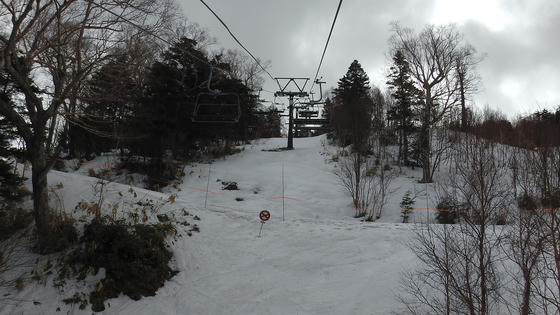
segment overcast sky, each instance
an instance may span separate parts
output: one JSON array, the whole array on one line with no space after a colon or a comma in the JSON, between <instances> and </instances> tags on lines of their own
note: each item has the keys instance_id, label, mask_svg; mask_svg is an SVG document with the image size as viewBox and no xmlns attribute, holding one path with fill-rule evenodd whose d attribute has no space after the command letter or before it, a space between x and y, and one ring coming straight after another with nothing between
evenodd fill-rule
<instances>
[{"instance_id":1,"label":"overcast sky","mask_svg":"<svg viewBox=\"0 0 560 315\"><path fill-rule=\"evenodd\" d=\"M482 90L474 99L475 106L498 108L510 117L518 113L527 113L536 109L553 108L560 104L560 27L560 0L390 0L345 0L342 6L320 74L328 87L335 86L339 78L345 74L351 62L357 58L368 74L372 83L384 89L385 75L390 62L387 55L391 21L399 21L401 25L419 30L426 24L440 24L455 23L468 41L486 58L478 67L478 72L482 79ZM206 0L248 49L261 59L271 61L270 71L273 76L314 77L335 11L340 0ZM241 49L230 37L214 16L207 10L199 0L180 0L181 4L188 19L207 29L218 41L218 47ZM268 79L264 88L275 92L275 83Z\"/></svg>"}]
</instances>

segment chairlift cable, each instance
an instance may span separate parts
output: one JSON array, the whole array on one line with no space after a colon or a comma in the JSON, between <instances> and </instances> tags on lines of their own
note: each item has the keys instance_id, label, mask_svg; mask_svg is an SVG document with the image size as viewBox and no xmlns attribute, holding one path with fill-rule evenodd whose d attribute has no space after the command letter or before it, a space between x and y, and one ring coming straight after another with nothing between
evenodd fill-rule
<instances>
[{"instance_id":1,"label":"chairlift cable","mask_svg":"<svg viewBox=\"0 0 560 315\"><path fill-rule=\"evenodd\" d=\"M332 23L330 31L323 51L321 59L316 72L315 77L313 81L310 90L311 92L317 79L320 69L322 65L325 54L333 31L343 0L340 0L336 11L334 19Z\"/></svg>"},{"instance_id":2,"label":"chairlift cable","mask_svg":"<svg viewBox=\"0 0 560 315\"><path fill-rule=\"evenodd\" d=\"M201 3L214 15L225 28L232 37L252 58L261 69L274 81L275 81L274 77L271 75L269 71L264 68L257 58L242 44L232 32L224 21L215 13L204 0L200 0Z\"/></svg>"}]
</instances>

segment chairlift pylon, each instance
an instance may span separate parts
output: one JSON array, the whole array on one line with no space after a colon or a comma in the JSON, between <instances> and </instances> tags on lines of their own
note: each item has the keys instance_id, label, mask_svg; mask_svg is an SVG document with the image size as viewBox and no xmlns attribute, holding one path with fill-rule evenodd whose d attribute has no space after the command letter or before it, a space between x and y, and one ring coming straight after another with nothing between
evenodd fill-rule
<instances>
[{"instance_id":1,"label":"chairlift pylon","mask_svg":"<svg viewBox=\"0 0 560 315\"><path fill-rule=\"evenodd\" d=\"M192 122L203 123L238 123L241 116L241 112L240 99L238 93L225 93L218 90L213 90L211 86L213 67L211 67L207 86L208 92L202 92L197 95L194 109L192 117Z\"/></svg>"}]
</instances>

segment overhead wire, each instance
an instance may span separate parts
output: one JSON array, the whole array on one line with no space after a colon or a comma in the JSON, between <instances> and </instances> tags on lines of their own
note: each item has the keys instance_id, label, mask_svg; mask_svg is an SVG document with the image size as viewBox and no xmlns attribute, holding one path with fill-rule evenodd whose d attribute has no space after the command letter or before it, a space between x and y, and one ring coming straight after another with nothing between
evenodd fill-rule
<instances>
[{"instance_id":1,"label":"overhead wire","mask_svg":"<svg viewBox=\"0 0 560 315\"><path fill-rule=\"evenodd\" d=\"M95 6L113 15L119 19L136 28L143 32L148 34L161 41L169 45L169 46L173 46L175 44L160 36L146 28L108 9L96 3L92 0L86 0ZM217 70L230 75L233 75L231 71L218 67L199 57L184 49L181 49L188 55L194 59L209 66L210 67Z\"/></svg>"},{"instance_id":2,"label":"overhead wire","mask_svg":"<svg viewBox=\"0 0 560 315\"><path fill-rule=\"evenodd\" d=\"M317 69L314 80L313 81L310 90L311 92L317 79L318 75L324 59L325 54L331 38L339 13L343 0L340 0L333 20L327 40Z\"/></svg>"},{"instance_id":3,"label":"overhead wire","mask_svg":"<svg viewBox=\"0 0 560 315\"><path fill-rule=\"evenodd\" d=\"M201 3L214 15L225 28L235 41L240 45L243 50L249 54L259 67L274 81L276 81L276 80L270 73L260 62L247 48L243 45L233 33L228 26L217 14L204 0L200 0Z\"/></svg>"}]
</instances>

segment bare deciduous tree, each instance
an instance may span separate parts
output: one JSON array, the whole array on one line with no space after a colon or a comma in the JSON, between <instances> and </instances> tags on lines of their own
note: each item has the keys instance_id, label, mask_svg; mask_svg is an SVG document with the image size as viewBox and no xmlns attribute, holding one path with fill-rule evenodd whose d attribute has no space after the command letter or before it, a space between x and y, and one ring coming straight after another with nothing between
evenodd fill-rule
<instances>
[{"instance_id":1,"label":"bare deciduous tree","mask_svg":"<svg viewBox=\"0 0 560 315\"><path fill-rule=\"evenodd\" d=\"M382 142L383 128L374 133L369 138L368 147L371 151L372 155L367 155L357 150L347 153L345 150L343 155L339 159L335 173L339 178L343 187L349 192L353 199L353 203L356 211L355 216L360 217L365 216L367 221L374 221L380 218L390 193L390 187L392 180L397 176L397 172L389 164L390 159L385 146Z\"/></svg>"},{"instance_id":2,"label":"bare deciduous tree","mask_svg":"<svg viewBox=\"0 0 560 315\"><path fill-rule=\"evenodd\" d=\"M421 269L405 276L405 282L409 287L409 299L405 296L400 298L417 314L494 314L500 307L500 279L497 273L496 262L500 259L499 246L505 236L500 230L492 227L503 220L503 211L511 202L511 190L505 175L507 156L497 145L481 139L467 136L456 146L452 159L452 170L447 181L440 187L468 210L462 216L459 224L449 225L424 226L416 234L416 241L412 245L412 249L423 264Z\"/></svg>"},{"instance_id":3,"label":"bare deciduous tree","mask_svg":"<svg viewBox=\"0 0 560 315\"><path fill-rule=\"evenodd\" d=\"M458 84L458 94L461 107L461 128L464 132L468 125L467 100L470 96L478 92L480 81L480 77L476 74L475 69L476 65L482 61L482 57L478 56L474 47L466 43L462 48L459 55L456 60L456 66L455 73Z\"/></svg>"},{"instance_id":4,"label":"bare deciduous tree","mask_svg":"<svg viewBox=\"0 0 560 315\"><path fill-rule=\"evenodd\" d=\"M543 235L541 226L543 218L541 213L537 212L536 209L525 209L521 208L515 220L515 223L510 226L506 241L504 252L509 261L513 262L518 268L514 270L509 270L510 278L513 282L514 288L510 288L518 301L513 307L521 315L525 315L534 314L536 302L535 286L538 278L538 268L542 261L542 257L546 244L546 237ZM521 277L518 276L521 272Z\"/></svg>"},{"instance_id":5,"label":"bare deciduous tree","mask_svg":"<svg viewBox=\"0 0 560 315\"><path fill-rule=\"evenodd\" d=\"M261 89L265 81L262 75L264 71L254 60L247 55L237 50L228 49L227 51L221 53L225 62L230 66L230 71L233 76L243 82L243 84L252 90L257 91ZM266 68L270 67L270 61L262 62L258 61Z\"/></svg>"},{"instance_id":6,"label":"bare deciduous tree","mask_svg":"<svg viewBox=\"0 0 560 315\"><path fill-rule=\"evenodd\" d=\"M508 229L507 241L504 250L509 262L514 264L517 268L513 269L509 266L511 280L513 284L510 290L515 301L508 303L520 314L533 314L537 312L548 314L560 312L560 252L559 241L560 216L558 212L560 205L560 190L558 190L558 149L551 147L538 147L533 149L510 149L510 164L512 175L512 183L517 196L519 209L514 222Z\"/></svg>"},{"instance_id":7,"label":"bare deciduous tree","mask_svg":"<svg viewBox=\"0 0 560 315\"><path fill-rule=\"evenodd\" d=\"M339 153L338 162L335 170L335 174L340 180L341 184L346 191L351 195L355 209L355 217L359 217L365 215L363 208L359 205L362 198L361 193L364 191L362 179L364 178L367 171L367 158L358 152L349 152L342 149Z\"/></svg>"},{"instance_id":8,"label":"bare deciduous tree","mask_svg":"<svg viewBox=\"0 0 560 315\"><path fill-rule=\"evenodd\" d=\"M0 35L2 68L10 77L13 84L19 88L24 110L19 110L5 100L0 100L0 114L16 126L19 135L23 138L32 167L34 213L41 249L43 241L50 232L47 180L47 174L54 163L55 159L48 160L48 156L55 156L61 151L56 138L57 132L57 117L62 111L72 112L78 103L79 92L84 82L93 71L102 65L109 52L123 43L121 36L130 21L142 26L136 29L136 33L142 33L166 21L166 17L161 15L169 12L170 2L166 0L158 1L134 0L119 1L107 0L90 1L70 0L66 1L50 0L14 0L8 2L2 1L0 5L0 18L4 24L9 25Z\"/></svg>"},{"instance_id":9,"label":"bare deciduous tree","mask_svg":"<svg viewBox=\"0 0 560 315\"><path fill-rule=\"evenodd\" d=\"M423 168L422 182L432 182L431 148L430 129L443 119L449 110L460 102L461 86L459 79L463 78L463 93L466 89L468 68L473 64L474 50L465 44L462 35L452 25L440 26L427 25L419 34L415 34L412 29L402 27L398 24L393 24L393 34L390 39L391 50L393 55L396 51L401 51L404 55L409 64L412 76L419 88L423 93L423 107L420 114L421 127L420 132L419 145L421 150L420 155ZM458 66L463 76L456 76Z\"/></svg>"}]
</instances>

